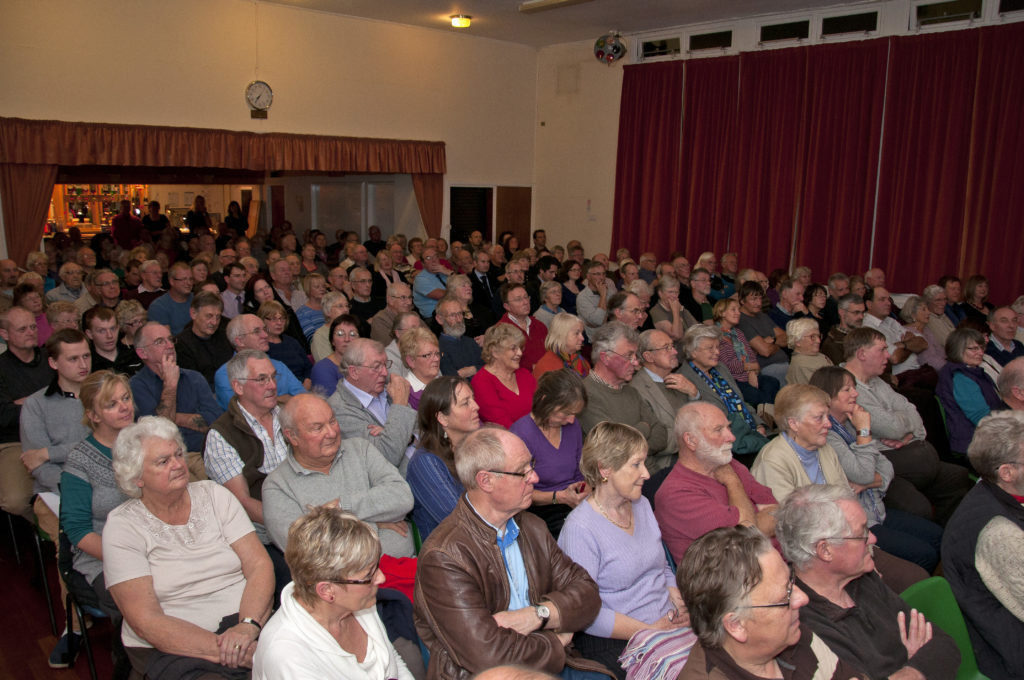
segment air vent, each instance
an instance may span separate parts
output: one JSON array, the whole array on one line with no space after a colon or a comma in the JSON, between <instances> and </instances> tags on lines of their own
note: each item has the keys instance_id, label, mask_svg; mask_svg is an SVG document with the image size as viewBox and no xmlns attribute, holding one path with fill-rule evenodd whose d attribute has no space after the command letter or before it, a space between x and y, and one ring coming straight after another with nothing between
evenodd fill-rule
<instances>
[{"instance_id":1,"label":"air vent","mask_svg":"<svg viewBox=\"0 0 1024 680\"><path fill-rule=\"evenodd\" d=\"M810 21L807 20L762 26L760 30L760 42L764 43L777 41L805 39L809 37Z\"/></svg>"},{"instance_id":2,"label":"air vent","mask_svg":"<svg viewBox=\"0 0 1024 680\"><path fill-rule=\"evenodd\" d=\"M642 56L644 59L663 56L676 55L680 54L681 50L680 38L672 38L644 41L642 43Z\"/></svg>"},{"instance_id":3,"label":"air vent","mask_svg":"<svg viewBox=\"0 0 1024 680\"><path fill-rule=\"evenodd\" d=\"M917 27L923 27L952 22L965 22L981 18L982 0L949 0L944 2L917 5L916 10Z\"/></svg>"},{"instance_id":4,"label":"air vent","mask_svg":"<svg viewBox=\"0 0 1024 680\"><path fill-rule=\"evenodd\" d=\"M865 33L877 31L878 15L877 11L857 14L824 18L822 22L822 36L854 33Z\"/></svg>"},{"instance_id":5,"label":"air vent","mask_svg":"<svg viewBox=\"0 0 1024 680\"><path fill-rule=\"evenodd\" d=\"M689 51L695 51L713 49L725 49L732 46L732 30L695 35L691 35L689 39Z\"/></svg>"}]
</instances>

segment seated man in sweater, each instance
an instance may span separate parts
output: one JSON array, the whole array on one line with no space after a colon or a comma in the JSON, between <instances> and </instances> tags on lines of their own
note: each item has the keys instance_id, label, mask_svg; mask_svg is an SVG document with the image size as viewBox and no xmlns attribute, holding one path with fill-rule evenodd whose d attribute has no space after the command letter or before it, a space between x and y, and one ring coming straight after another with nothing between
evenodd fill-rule
<instances>
[{"instance_id":1,"label":"seated man in sweater","mask_svg":"<svg viewBox=\"0 0 1024 680\"><path fill-rule=\"evenodd\" d=\"M263 514L270 537L281 550L287 550L288 530L293 521L305 513L308 506L333 503L362 520L376 525L383 553L395 557L411 557L415 551L412 534L405 517L413 507L413 493L393 465L365 438L343 439L337 420L327 402L318 395L300 395L289 402L280 412L282 432L291 446L291 453L279 467L268 475L262 486Z\"/></svg>"},{"instance_id":2,"label":"seated man in sweater","mask_svg":"<svg viewBox=\"0 0 1024 680\"><path fill-rule=\"evenodd\" d=\"M1021 504L1024 497L1024 414L1017 411L1001 411L988 416L981 421L968 448L969 459L981 478L967 495L948 523L943 539L942 550L943 569L962 611L980 670L990 678L1024 678L1024 606L1024 569L1024 509ZM1024 360L1018 358L1015 363L1024 364Z\"/></svg>"},{"instance_id":3,"label":"seated man in sweater","mask_svg":"<svg viewBox=\"0 0 1024 680\"><path fill-rule=\"evenodd\" d=\"M881 378L889 358L886 336L876 329L863 327L851 331L844 341L845 367L856 377L857 403L871 414L871 435L885 447L882 453L892 462L895 474L885 497L885 505L944 524L971 486L966 468L940 461L935 448L927 441L924 424L916 408Z\"/></svg>"},{"instance_id":4,"label":"seated man in sweater","mask_svg":"<svg viewBox=\"0 0 1024 680\"><path fill-rule=\"evenodd\" d=\"M628 424L640 431L648 441L649 451L647 462L649 470L654 472L673 463L673 454L666 454L669 444L668 428L655 414L649 405L629 383L638 369L639 359L637 355L638 339L637 332L617 321L610 321L593 332L592 369L583 382L589 400L579 419L585 434L601 421L607 421Z\"/></svg>"},{"instance_id":5,"label":"seated man in sweater","mask_svg":"<svg viewBox=\"0 0 1024 680\"><path fill-rule=\"evenodd\" d=\"M960 660L959 652L953 639L914 610L884 583L875 568L872 547L876 540L868 528L866 514L849 487L833 485L807 485L796 490L785 499L776 513L778 538L797 578L796 585L809 597L809 604L800 610L800 622L823 640L842 658L874 678L948 680L955 679Z\"/></svg>"},{"instance_id":6,"label":"seated man in sweater","mask_svg":"<svg viewBox=\"0 0 1024 680\"><path fill-rule=\"evenodd\" d=\"M181 332L176 335L178 361L181 366L201 373L213 390L215 374L218 368L229 360L235 351L226 335L227 320L222 317L224 303L220 295L207 291L195 295L190 305L190 314L191 320Z\"/></svg>"},{"instance_id":7,"label":"seated man in sweater","mask_svg":"<svg viewBox=\"0 0 1024 680\"><path fill-rule=\"evenodd\" d=\"M241 350L227 362L227 373L234 393L225 412L212 424L206 440L204 463L208 477L225 487L237 497L255 527L257 536L267 549L274 563L278 594L290 579L283 552L271 545L265 526L261 491L266 476L277 468L287 456L288 448L280 425L275 368L266 354L257 350Z\"/></svg>"},{"instance_id":8,"label":"seated man in sweater","mask_svg":"<svg viewBox=\"0 0 1024 680\"><path fill-rule=\"evenodd\" d=\"M1017 314L1010 306L996 308L989 314L988 322L992 332L985 353L992 357L1002 366L1019 357L1024 357L1024 345L1015 339L1017 331Z\"/></svg>"},{"instance_id":9,"label":"seated man in sweater","mask_svg":"<svg viewBox=\"0 0 1024 680\"><path fill-rule=\"evenodd\" d=\"M679 458L655 494L655 513L665 541L675 560L679 563L693 541L713 529L740 524L755 526L770 538L775 536L774 511L777 505L771 489L755 480L747 468L733 458L731 448L735 438L730 429L729 420L719 408L703 402L694 402L679 409L673 431L678 442Z\"/></svg>"}]
</instances>

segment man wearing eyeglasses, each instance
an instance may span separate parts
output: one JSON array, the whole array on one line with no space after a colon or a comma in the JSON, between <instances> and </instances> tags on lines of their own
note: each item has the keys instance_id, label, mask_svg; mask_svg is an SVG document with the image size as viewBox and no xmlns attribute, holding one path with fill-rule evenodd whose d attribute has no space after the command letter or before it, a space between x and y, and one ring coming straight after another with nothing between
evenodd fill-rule
<instances>
[{"instance_id":1,"label":"man wearing eyeglasses","mask_svg":"<svg viewBox=\"0 0 1024 680\"><path fill-rule=\"evenodd\" d=\"M386 307L375 314L370 319L370 337L383 345L387 344L394 338L392 334L397 316L402 313L412 311L412 289L405 283L394 283L387 289L386 300ZM368 276L368 272L358 273L359 277Z\"/></svg>"},{"instance_id":2,"label":"man wearing eyeglasses","mask_svg":"<svg viewBox=\"0 0 1024 680\"><path fill-rule=\"evenodd\" d=\"M795 573L797 587L807 595L810 603L800 610L800 622L822 639L843 659L875 678L916 679L954 678L960 663L960 654L953 639L910 607L884 583L875 566L872 552L877 539L868 529L867 515L849 487L834 485L807 485L796 490L783 501L776 514L776 536Z\"/></svg>"},{"instance_id":3,"label":"man wearing eyeglasses","mask_svg":"<svg viewBox=\"0 0 1024 680\"><path fill-rule=\"evenodd\" d=\"M555 674L568 670L575 677L602 677L608 673L600 663L582 658L569 645L575 632L589 626L601 607L598 588L586 571L561 552L542 520L525 511L531 504L534 484L538 481L530 451L515 434L489 426L468 435L456 450L458 476L466 491L453 511L429 536L419 554L414 603L416 629L431 653L428 677L443 680L464 678L497 665L512 663Z\"/></svg>"},{"instance_id":4,"label":"man wearing eyeglasses","mask_svg":"<svg viewBox=\"0 0 1024 680\"><path fill-rule=\"evenodd\" d=\"M137 416L156 415L166 417L178 426L189 453L202 452L209 427L225 410L218 404L202 374L178 366L174 339L168 326L150 320L135 333L134 346L144 366L129 381L135 399ZM190 460L190 471L193 467L194 460Z\"/></svg>"},{"instance_id":5,"label":"man wearing eyeglasses","mask_svg":"<svg viewBox=\"0 0 1024 680\"><path fill-rule=\"evenodd\" d=\"M269 348L269 337L263 320L252 314L243 314L233 319L227 324L226 333L228 340L236 352L247 349L266 353ZM276 383L278 402L282 404L293 396L306 393L306 390L298 379L284 363L270 358L277 376ZM216 399L223 409L227 409L229 402L234 394L226 362L215 371L214 382Z\"/></svg>"},{"instance_id":6,"label":"man wearing eyeglasses","mask_svg":"<svg viewBox=\"0 0 1024 680\"><path fill-rule=\"evenodd\" d=\"M766 677L788 680L866 678L856 668L845 662L816 635L801 623L799 613L809 600L794 580L789 568L765 536L756 527L739 525L714 529L696 540L687 551L675 576L690 615L690 623L699 640L691 650L679 680L743 680Z\"/></svg>"},{"instance_id":7,"label":"man wearing eyeglasses","mask_svg":"<svg viewBox=\"0 0 1024 680\"><path fill-rule=\"evenodd\" d=\"M647 440L649 448L648 463L668 447L668 429L656 416L649 405L629 383L639 368L639 359L637 355L638 337L636 331L617 321L611 321L597 329L593 336L592 358L593 368L583 382L588 399L587 405L578 418L585 434L601 421L607 421L627 424L637 429Z\"/></svg>"},{"instance_id":8,"label":"man wearing eyeglasses","mask_svg":"<svg viewBox=\"0 0 1024 680\"><path fill-rule=\"evenodd\" d=\"M342 357L343 378L328 401L336 416L343 436L347 438L363 438L369 440L384 457L404 474L408 461L406 454L416 422L416 411L409 406L410 385L406 379L396 374L388 374L391 364L381 343L363 338L356 338L347 346Z\"/></svg>"},{"instance_id":9,"label":"man wearing eyeglasses","mask_svg":"<svg viewBox=\"0 0 1024 680\"><path fill-rule=\"evenodd\" d=\"M504 313L498 322L512 325L519 329L525 337L525 341L520 366L531 372L537 362L545 353L545 342L547 335L547 328L545 324L530 316L531 300L526 286L521 282L510 282L501 287L500 292Z\"/></svg>"},{"instance_id":10,"label":"man wearing eyeglasses","mask_svg":"<svg viewBox=\"0 0 1024 680\"><path fill-rule=\"evenodd\" d=\"M268 550L274 564L278 595L290 579L283 552L270 544L270 538L265 527L262 498L264 479L286 459L288 448L280 423L277 399L276 371L269 357L261 351L245 349L238 352L227 363L227 373L234 393L225 412L212 423L204 451L204 463L208 477L231 491L239 500L255 527L257 536Z\"/></svg>"}]
</instances>

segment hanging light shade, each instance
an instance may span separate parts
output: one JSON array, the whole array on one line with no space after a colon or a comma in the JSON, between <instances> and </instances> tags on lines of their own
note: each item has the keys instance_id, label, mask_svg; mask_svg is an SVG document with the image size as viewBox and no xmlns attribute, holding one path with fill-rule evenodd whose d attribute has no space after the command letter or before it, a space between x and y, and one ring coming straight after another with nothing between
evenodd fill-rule
<instances>
[{"instance_id":1,"label":"hanging light shade","mask_svg":"<svg viewBox=\"0 0 1024 680\"><path fill-rule=\"evenodd\" d=\"M452 28L470 28L472 16L459 14L450 16Z\"/></svg>"}]
</instances>

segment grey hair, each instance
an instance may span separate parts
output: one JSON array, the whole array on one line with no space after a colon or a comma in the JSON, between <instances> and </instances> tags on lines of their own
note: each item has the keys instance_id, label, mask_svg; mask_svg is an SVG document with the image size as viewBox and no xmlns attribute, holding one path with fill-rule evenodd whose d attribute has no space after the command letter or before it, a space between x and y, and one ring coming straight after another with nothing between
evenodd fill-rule
<instances>
[{"instance_id":1,"label":"grey hair","mask_svg":"<svg viewBox=\"0 0 1024 680\"><path fill-rule=\"evenodd\" d=\"M786 325L785 331L787 335L787 344L790 349L795 349L797 342L803 339L812 332L819 330L818 324L816 320L810 317L801 317L801 318L790 320Z\"/></svg>"},{"instance_id":2,"label":"grey hair","mask_svg":"<svg viewBox=\"0 0 1024 680\"><path fill-rule=\"evenodd\" d=\"M793 279L799 278L801 275L805 273L809 276L812 274L811 268L807 266L798 266L793 270L792 275Z\"/></svg>"},{"instance_id":3,"label":"grey hair","mask_svg":"<svg viewBox=\"0 0 1024 680\"><path fill-rule=\"evenodd\" d=\"M747 601L751 592L764 578L759 558L773 549L769 539L755 527L739 525L731 527L723 527L710 531L694 541L684 554L676 574L676 581L690 615L690 624L705 649L720 649L728 634L723 622L727 615L740 609Z\"/></svg>"},{"instance_id":4,"label":"grey hair","mask_svg":"<svg viewBox=\"0 0 1024 680\"><path fill-rule=\"evenodd\" d=\"M612 350L620 340L624 338L632 344L637 344L639 338L637 332L619 321L610 321L595 330L592 335L592 352L593 362L596 363L601 353Z\"/></svg>"},{"instance_id":5,"label":"grey hair","mask_svg":"<svg viewBox=\"0 0 1024 680\"><path fill-rule=\"evenodd\" d=\"M1004 464L1019 463L1024 443L1024 412L1012 410L996 411L985 417L979 422L967 452L969 460L981 477L992 483L998 483L998 470Z\"/></svg>"},{"instance_id":6,"label":"grey hair","mask_svg":"<svg viewBox=\"0 0 1024 680\"><path fill-rule=\"evenodd\" d=\"M827 281L828 286L830 289L834 289L834 284L844 281L848 283L849 281L849 276L841 272L837 272L830 275Z\"/></svg>"},{"instance_id":7,"label":"grey hair","mask_svg":"<svg viewBox=\"0 0 1024 680\"><path fill-rule=\"evenodd\" d=\"M947 360L957 363L962 363L964 354L969 343L973 341L984 348L986 344L982 333L972 328L958 328L951 332L946 340L945 347L945 351Z\"/></svg>"},{"instance_id":8,"label":"grey hair","mask_svg":"<svg viewBox=\"0 0 1024 680\"><path fill-rule=\"evenodd\" d=\"M692 358L701 341L705 339L712 339L717 343L721 336L721 331L715 327L702 324L696 324L687 329L682 340L684 352L688 358Z\"/></svg>"},{"instance_id":9,"label":"grey hair","mask_svg":"<svg viewBox=\"0 0 1024 680\"><path fill-rule=\"evenodd\" d=\"M578 329L583 330L584 324L577 316L565 312L561 312L555 316L549 325L548 329L548 333L545 340L545 349L553 352L557 354L566 352L569 340L569 334Z\"/></svg>"},{"instance_id":10,"label":"grey hair","mask_svg":"<svg viewBox=\"0 0 1024 680\"><path fill-rule=\"evenodd\" d=\"M136 330L132 340L134 348L138 349L145 334L147 329L154 327L160 327L169 328L168 326L158 321L147 321Z\"/></svg>"},{"instance_id":11,"label":"grey hair","mask_svg":"<svg viewBox=\"0 0 1024 680\"><path fill-rule=\"evenodd\" d=\"M226 336L233 348L235 347L235 340L240 337L246 334L246 319L251 318L260 319L254 314L241 314L230 320L226 328Z\"/></svg>"},{"instance_id":12,"label":"grey hair","mask_svg":"<svg viewBox=\"0 0 1024 680\"><path fill-rule=\"evenodd\" d=\"M321 305L326 317L326 313L342 300L348 301L344 293L339 291L330 291L324 295L321 301Z\"/></svg>"},{"instance_id":13,"label":"grey hair","mask_svg":"<svg viewBox=\"0 0 1024 680\"><path fill-rule=\"evenodd\" d=\"M1011 309L1018 314L1024 313L1024 295L1020 295L1010 306Z\"/></svg>"},{"instance_id":14,"label":"grey hair","mask_svg":"<svg viewBox=\"0 0 1024 680\"><path fill-rule=\"evenodd\" d=\"M920 296L910 295L905 301L900 313L901 319L906 323L912 323L915 321L915 317L921 306L925 304L924 298Z\"/></svg>"},{"instance_id":15,"label":"grey hair","mask_svg":"<svg viewBox=\"0 0 1024 680\"><path fill-rule=\"evenodd\" d=\"M848 293L837 300L837 307L845 311L853 304L864 304L864 300L861 296L854 293Z\"/></svg>"},{"instance_id":16,"label":"grey hair","mask_svg":"<svg viewBox=\"0 0 1024 680\"><path fill-rule=\"evenodd\" d=\"M257 360L264 360L269 359L266 353L258 350L246 349L238 352L227 362L226 367L228 377L230 382L240 381L248 377L248 362L250 359Z\"/></svg>"},{"instance_id":17,"label":"grey hair","mask_svg":"<svg viewBox=\"0 0 1024 680\"><path fill-rule=\"evenodd\" d=\"M354 365L361 365L365 360L367 354L371 352L385 353L385 349L383 345L375 340L364 338L355 338L349 344L341 358L341 368L345 370Z\"/></svg>"},{"instance_id":18,"label":"grey hair","mask_svg":"<svg viewBox=\"0 0 1024 680\"><path fill-rule=\"evenodd\" d=\"M1005 365L999 375L997 382L997 389L1004 399L1009 396L1013 387L1024 389L1024 357L1020 357L1011 361Z\"/></svg>"},{"instance_id":19,"label":"grey hair","mask_svg":"<svg viewBox=\"0 0 1024 680\"><path fill-rule=\"evenodd\" d=\"M816 556L816 546L819 541L841 536L849 529L847 519L838 501L845 500L856 503L857 499L849 487L842 485L821 485L811 484L796 489L784 500L776 511L776 535L785 557L799 570L807 566Z\"/></svg>"},{"instance_id":20,"label":"grey hair","mask_svg":"<svg viewBox=\"0 0 1024 680\"><path fill-rule=\"evenodd\" d=\"M180 430L172 421L160 416L143 416L135 423L121 430L116 439L112 451L112 465L115 479L120 490L130 497L135 498L141 497L142 491L137 482L142 476L146 453L145 446L147 440L155 438L176 443L183 453L186 449Z\"/></svg>"},{"instance_id":21,"label":"grey hair","mask_svg":"<svg viewBox=\"0 0 1024 680\"><path fill-rule=\"evenodd\" d=\"M657 289L660 294L665 288L671 288L680 289L680 283L674 276L666 275L660 278L657 282Z\"/></svg>"},{"instance_id":22,"label":"grey hair","mask_svg":"<svg viewBox=\"0 0 1024 680\"><path fill-rule=\"evenodd\" d=\"M561 283L557 281L554 280L550 281L546 281L540 285L539 292L538 294L541 301L544 301L551 290L557 288L561 288Z\"/></svg>"},{"instance_id":23,"label":"grey hair","mask_svg":"<svg viewBox=\"0 0 1024 680\"><path fill-rule=\"evenodd\" d=\"M485 426L465 437L456 448L454 454L456 470L459 479L465 489L470 490L477 488L476 475L481 471L500 468L504 464L505 454L505 445L501 440L501 433L506 431L494 426Z\"/></svg>"},{"instance_id":24,"label":"grey hair","mask_svg":"<svg viewBox=\"0 0 1024 680\"><path fill-rule=\"evenodd\" d=\"M699 439L703 439L702 429L708 408L715 409L709 402L700 401L687 403L677 411L673 425L673 433L682 450L683 436L688 433L695 436Z\"/></svg>"},{"instance_id":25,"label":"grey hair","mask_svg":"<svg viewBox=\"0 0 1024 680\"><path fill-rule=\"evenodd\" d=\"M652 339L655 333L663 332L656 329L650 329L640 333L637 345L637 354L642 358L644 353L651 350L654 344Z\"/></svg>"},{"instance_id":26,"label":"grey hair","mask_svg":"<svg viewBox=\"0 0 1024 680\"><path fill-rule=\"evenodd\" d=\"M922 293L922 297L926 303L934 300L940 293L944 293L944 288L936 284L932 284L925 287Z\"/></svg>"},{"instance_id":27,"label":"grey hair","mask_svg":"<svg viewBox=\"0 0 1024 680\"><path fill-rule=\"evenodd\" d=\"M642 279L638 278L628 284L624 289L624 291L632 294L643 300L645 297L649 299L652 295L651 287Z\"/></svg>"},{"instance_id":28,"label":"grey hair","mask_svg":"<svg viewBox=\"0 0 1024 680\"><path fill-rule=\"evenodd\" d=\"M162 269L159 261L155 259L151 259L143 262L139 265L139 271L144 272L148 270L153 268L154 266L158 269Z\"/></svg>"}]
</instances>

